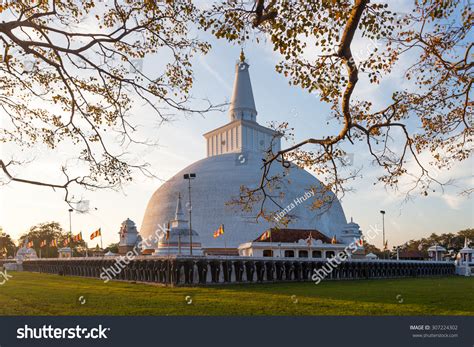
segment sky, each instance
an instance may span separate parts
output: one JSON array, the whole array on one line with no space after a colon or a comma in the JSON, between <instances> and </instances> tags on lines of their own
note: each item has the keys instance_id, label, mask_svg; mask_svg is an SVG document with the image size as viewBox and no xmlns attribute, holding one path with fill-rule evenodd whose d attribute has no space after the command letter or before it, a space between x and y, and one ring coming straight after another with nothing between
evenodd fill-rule
<instances>
[{"instance_id":1,"label":"sky","mask_svg":"<svg viewBox=\"0 0 474 347\"><path fill-rule=\"evenodd\" d=\"M192 163L205 157L206 152L203 134L228 122L227 110L201 115L186 116L178 115L174 121L158 126L150 111L138 104L133 111L134 120L143 126L143 136L158 142L157 146L132 150L132 157L148 161L157 178L149 178L138 175L119 191L83 191L78 193L82 199L89 201L90 209L88 213L72 213L72 233L81 231L87 240L90 233L101 227L104 245L118 241L118 234L121 222L128 218L133 219L139 229L149 199L165 180ZM353 217L363 232L374 226L382 224L380 210L385 210L386 237L390 246L437 233L454 232L474 226L474 206L472 198L464 198L457 193L464 187L473 187L473 159L455 165L450 171L435 173L440 180L454 180L454 185L424 197L418 196L407 202L403 193L387 190L380 184L374 184L379 170L373 166L364 146L356 146L345 149L354 155L354 166L362 169L363 177L352 184L353 191L345 195L341 202L347 218ZM319 101L318 97L299 88L290 86L284 77L276 73L274 67L279 58L268 43L249 43L245 47L245 54L250 65L250 71L259 124L267 125L272 121L280 122L287 121L295 128L295 142L310 136L320 136L335 133L338 129L338 123L328 123L329 107ZM0 187L0 226L16 240L33 225L50 221L59 221L65 230L69 230L69 208L63 199L63 192L11 182ZM195 98L208 98L215 104L229 101L232 91L235 64L240 54L240 47L205 36L213 44L210 54L194 58L194 85L192 93ZM363 77L357 88L356 97L369 96L381 106L388 102L392 91L405 85L401 67L396 69L379 85L370 85ZM46 180L53 177L61 164L58 160L62 155L39 147L29 156L35 159L22 169L21 175L39 177ZM154 73L163 63L155 58L148 58L143 61L144 73ZM354 51L364 55L371 43L359 41L354 45ZM17 154L14 147L2 146L2 156ZM380 237L372 242L381 247L382 242ZM92 248L96 245L95 240L88 243ZM283 142L283 147L290 144ZM315 54L310 51L305 54Z\"/></svg>"}]
</instances>

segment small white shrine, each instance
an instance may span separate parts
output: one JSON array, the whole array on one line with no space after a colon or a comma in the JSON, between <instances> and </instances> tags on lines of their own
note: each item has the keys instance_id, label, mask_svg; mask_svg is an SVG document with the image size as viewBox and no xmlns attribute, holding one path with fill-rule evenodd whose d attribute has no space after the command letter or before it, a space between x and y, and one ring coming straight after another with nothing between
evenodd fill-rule
<instances>
[{"instance_id":1,"label":"small white shrine","mask_svg":"<svg viewBox=\"0 0 474 347\"><path fill-rule=\"evenodd\" d=\"M467 238L465 238L465 242L464 246L460 251L457 257L456 262L456 274L466 276L474 276L474 249L470 248L468 242Z\"/></svg>"},{"instance_id":2,"label":"small white shrine","mask_svg":"<svg viewBox=\"0 0 474 347\"><path fill-rule=\"evenodd\" d=\"M428 254L430 259L434 261L442 261L444 256L446 252L446 248L436 244L428 248Z\"/></svg>"},{"instance_id":3,"label":"small white shrine","mask_svg":"<svg viewBox=\"0 0 474 347\"><path fill-rule=\"evenodd\" d=\"M58 248L58 254L59 258L71 258L73 253L72 249L69 247Z\"/></svg>"},{"instance_id":4,"label":"small white shrine","mask_svg":"<svg viewBox=\"0 0 474 347\"><path fill-rule=\"evenodd\" d=\"M369 253L364 257L369 260L374 260L378 259L378 256L376 254L372 253Z\"/></svg>"}]
</instances>

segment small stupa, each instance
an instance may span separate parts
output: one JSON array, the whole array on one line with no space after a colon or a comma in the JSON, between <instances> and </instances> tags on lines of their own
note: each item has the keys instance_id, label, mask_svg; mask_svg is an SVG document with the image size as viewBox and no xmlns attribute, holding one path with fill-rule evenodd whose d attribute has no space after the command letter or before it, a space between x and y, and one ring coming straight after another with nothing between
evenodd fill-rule
<instances>
[{"instance_id":1,"label":"small stupa","mask_svg":"<svg viewBox=\"0 0 474 347\"><path fill-rule=\"evenodd\" d=\"M190 238L190 231L188 222L185 218L182 208L181 200L181 196L178 192L178 197L175 215L175 218L169 224L164 233L162 233L158 243L158 247L154 253L154 255L164 256L169 255L191 255ZM194 230L192 230L192 256L198 256L203 255L199 234Z\"/></svg>"},{"instance_id":2,"label":"small stupa","mask_svg":"<svg viewBox=\"0 0 474 347\"><path fill-rule=\"evenodd\" d=\"M137 230L135 223L128 218L121 224L120 232L119 230L120 239L118 247L119 251L119 254L124 255L128 252L136 250L141 251L138 247L139 244L142 239Z\"/></svg>"},{"instance_id":3,"label":"small stupa","mask_svg":"<svg viewBox=\"0 0 474 347\"><path fill-rule=\"evenodd\" d=\"M38 257L36 251L32 248L28 247L29 242L27 237L24 241L23 246L19 248L16 254L15 258L18 262L22 262L23 260L32 259L37 259Z\"/></svg>"}]
</instances>

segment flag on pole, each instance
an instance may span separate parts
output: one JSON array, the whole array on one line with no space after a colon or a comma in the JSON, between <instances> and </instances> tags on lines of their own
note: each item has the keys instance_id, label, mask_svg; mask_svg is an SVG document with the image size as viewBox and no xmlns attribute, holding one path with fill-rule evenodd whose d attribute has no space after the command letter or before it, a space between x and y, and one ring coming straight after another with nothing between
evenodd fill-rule
<instances>
[{"instance_id":1,"label":"flag on pole","mask_svg":"<svg viewBox=\"0 0 474 347\"><path fill-rule=\"evenodd\" d=\"M46 240L42 240L44 241L41 241L40 246L41 248L46 246L47 244Z\"/></svg>"},{"instance_id":2,"label":"flag on pole","mask_svg":"<svg viewBox=\"0 0 474 347\"><path fill-rule=\"evenodd\" d=\"M101 236L101 228L99 228L90 235L90 239L92 240L97 237Z\"/></svg>"},{"instance_id":3,"label":"flag on pole","mask_svg":"<svg viewBox=\"0 0 474 347\"><path fill-rule=\"evenodd\" d=\"M217 230L213 233L213 237L216 238L221 237L219 236L224 235L224 226L222 223Z\"/></svg>"},{"instance_id":4,"label":"flag on pole","mask_svg":"<svg viewBox=\"0 0 474 347\"><path fill-rule=\"evenodd\" d=\"M331 241L331 244L337 244L337 240L335 235L334 235Z\"/></svg>"},{"instance_id":5,"label":"flag on pole","mask_svg":"<svg viewBox=\"0 0 474 347\"><path fill-rule=\"evenodd\" d=\"M260 238L261 241L266 240L270 238L271 238L271 230L267 230Z\"/></svg>"},{"instance_id":6,"label":"flag on pole","mask_svg":"<svg viewBox=\"0 0 474 347\"><path fill-rule=\"evenodd\" d=\"M53 247L57 247L58 245L57 240L55 239L53 239L50 244L52 248Z\"/></svg>"},{"instance_id":7,"label":"flag on pole","mask_svg":"<svg viewBox=\"0 0 474 347\"><path fill-rule=\"evenodd\" d=\"M78 242L83 240L82 236L82 232L81 232L78 234L73 236L73 238L72 238L74 242Z\"/></svg>"}]
</instances>

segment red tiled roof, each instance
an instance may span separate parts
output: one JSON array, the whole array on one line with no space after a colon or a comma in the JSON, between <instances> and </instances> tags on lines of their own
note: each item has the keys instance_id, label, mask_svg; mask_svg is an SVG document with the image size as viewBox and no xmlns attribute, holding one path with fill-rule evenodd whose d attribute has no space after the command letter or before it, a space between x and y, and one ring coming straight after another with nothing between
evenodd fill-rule
<instances>
[{"instance_id":1,"label":"red tiled roof","mask_svg":"<svg viewBox=\"0 0 474 347\"><path fill-rule=\"evenodd\" d=\"M311 233L313 240L320 240L324 243L331 243L331 239L326 236L320 232L314 229L313 230L309 229L269 229L271 232L271 242L286 242L290 243L293 242L295 243L302 239L307 239ZM270 239L261 240L262 235L268 231L267 230L252 242L270 242Z\"/></svg>"}]
</instances>

